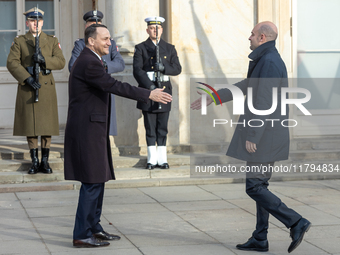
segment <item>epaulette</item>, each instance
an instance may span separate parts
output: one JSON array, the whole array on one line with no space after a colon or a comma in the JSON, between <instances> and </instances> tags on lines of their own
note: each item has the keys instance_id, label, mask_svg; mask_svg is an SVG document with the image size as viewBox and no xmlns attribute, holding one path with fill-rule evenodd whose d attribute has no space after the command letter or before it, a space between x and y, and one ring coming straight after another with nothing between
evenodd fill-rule
<instances>
[{"instance_id":1,"label":"epaulette","mask_svg":"<svg viewBox=\"0 0 340 255\"><path fill-rule=\"evenodd\" d=\"M14 39L14 40L17 39L25 38L25 35L17 35Z\"/></svg>"}]
</instances>

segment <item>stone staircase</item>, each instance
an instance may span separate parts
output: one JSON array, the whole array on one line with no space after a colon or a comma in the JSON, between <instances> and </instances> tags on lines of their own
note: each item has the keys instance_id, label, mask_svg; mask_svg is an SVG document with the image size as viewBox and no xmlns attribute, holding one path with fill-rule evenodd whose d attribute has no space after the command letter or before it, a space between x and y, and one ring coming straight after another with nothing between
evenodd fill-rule
<instances>
[{"instance_id":1,"label":"stone staircase","mask_svg":"<svg viewBox=\"0 0 340 255\"><path fill-rule=\"evenodd\" d=\"M244 162L231 158L225 156L228 145L224 144L222 145L188 145L168 146L168 162L171 168L167 170L156 169L151 171L144 169L146 162L146 148L128 147L121 147L112 149L115 172L117 180L141 180L171 178L184 178L189 179L189 177L218 178L229 179L225 182L230 182L243 181L245 176L244 173L213 173L195 174L195 166L214 165L219 164L230 165L234 166L238 169L246 164ZM340 141L340 137L332 137L324 139L296 139L291 141L291 150L289 160L275 163L283 167L295 167L295 172L285 173L280 172L273 175L273 180L329 179L340 178ZM54 174L44 174L40 173L33 175L28 175L27 170L30 165L30 156L26 144L13 144L9 143L0 146L0 184L40 183L43 182L57 182L64 181L63 170L63 164L64 152L62 143L53 143L51 146L50 158L49 163L53 170ZM312 165L316 166L325 164L337 167L339 171L310 171L305 171L305 165ZM298 166L303 166L300 170ZM191 178L193 182L196 178Z\"/></svg>"}]
</instances>

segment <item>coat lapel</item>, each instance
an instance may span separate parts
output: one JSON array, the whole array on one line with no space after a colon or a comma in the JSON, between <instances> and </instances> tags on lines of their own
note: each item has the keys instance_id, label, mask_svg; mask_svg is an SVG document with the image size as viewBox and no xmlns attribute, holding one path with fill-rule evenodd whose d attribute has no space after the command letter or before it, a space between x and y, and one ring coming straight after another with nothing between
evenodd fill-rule
<instances>
[{"instance_id":1,"label":"coat lapel","mask_svg":"<svg viewBox=\"0 0 340 255\"><path fill-rule=\"evenodd\" d=\"M155 46L153 42L152 42L150 38L148 38L145 42L145 46L147 50L147 51L152 52L156 51L155 50Z\"/></svg>"},{"instance_id":2,"label":"coat lapel","mask_svg":"<svg viewBox=\"0 0 340 255\"><path fill-rule=\"evenodd\" d=\"M35 45L35 37L29 32L28 31L25 35L25 37L27 44L33 47L34 49Z\"/></svg>"},{"instance_id":3,"label":"coat lapel","mask_svg":"<svg viewBox=\"0 0 340 255\"><path fill-rule=\"evenodd\" d=\"M159 42L160 51L165 52L166 52L166 45L165 41L161 39Z\"/></svg>"},{"instance_id":4,"label":"coat lapel","mask_svg":"<svg viewBox=\"0 0 340 255\"><path fill-rule=\"evenodd\" d=\"M40 34L39 43L39 47L42 48L46 45L48 41L47 39L47 35L43 32Z\"/></svg>"}]
</instances>

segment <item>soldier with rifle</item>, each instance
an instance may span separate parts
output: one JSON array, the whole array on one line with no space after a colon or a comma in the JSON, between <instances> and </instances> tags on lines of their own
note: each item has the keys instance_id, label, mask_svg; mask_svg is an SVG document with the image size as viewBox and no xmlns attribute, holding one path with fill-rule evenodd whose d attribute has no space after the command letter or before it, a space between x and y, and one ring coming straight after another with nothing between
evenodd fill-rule
<instances>
[{"instance_id":1,"label":"soldier with rifle","mask_svg":"<svg viewBox=\"0 0 340 255\"><path fill-rule=\"evenodd\" d=\"M145 19L147 26L146 31L150 37L147 40L135 46L135 51L133 59L133 74L138 84L138 86L152 90L156 88L164 88L164 92L172 94L172 87L169 76L179 75L181 72L181 67L175 47L161 39L163 30L162 25L166 19L160 17L150 17ZM146 169L150 170L159 167L164 170L170 167L167 161L167 153L166 144L167 138L169 113L171 109L171 103L165 104L157 103L149 100L147 104L143 103L137 103L137 108L142 110L146 132L147 151L148 155Z\"/></svg>"},{"instance_id":2,"label":"soldier with rifle","mask_svg":"<svg viewBox=\"0 0 340 255\"><path fill-rule=\"evenodd\" d=\"M21 35L16 37L13 42L7 60L7 68L9 71L18 82L13 133L14 136L26 136L30 153L32 164L28 171L29 174L35 174L39 172L50 174L52 170L48 163L51 140L51 135L59 135L58 109L55 82L51 70L61 70L65 65L65 60L58 40L55 36L45 34L42 30L44 12L37 8L33 8L23 13L26 17L26 25L29 30L25 35ZM41 161L39 165L38 152L38 136L41 136Z\"/></svg>"}]
</instances>

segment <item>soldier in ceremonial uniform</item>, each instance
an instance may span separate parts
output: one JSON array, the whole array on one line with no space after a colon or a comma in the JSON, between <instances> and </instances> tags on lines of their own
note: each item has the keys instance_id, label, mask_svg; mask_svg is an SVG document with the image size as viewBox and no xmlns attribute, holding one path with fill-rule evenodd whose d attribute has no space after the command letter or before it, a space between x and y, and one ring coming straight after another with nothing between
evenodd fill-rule
<instances>
[{"instance_id":1,"label":"soldier in ceremonial uniform","mask_svg":"<svg viewBox=\"0 0 340 255\"><path fill-rule=\"evenodd\" d=\"M160 71L160 83L165 92L172 94L172 87L170 82L169 75L179 75L181 72L181 67L175 47L161 39L163 30L162 23L166 20L161 17L150 17L145 19L147 26L146 31L150 37L147 40L135 46L135 51L133 59L133 74L140 87L146 88L151 90L158 87L155 77L155 72ZM148 157L146 169L154 169L157 165L162 169L166 169L170 167L167 161L167 157L166 142L167 138L169 113L171 109L171 103L166 104L160 104L149 100L147 104L137 103L137 108L142 110L144 118L144 124L146 131L146 136ZM157 43L159 48L159 53L160 61L156 60L156 47ZM158 31L156 32L156 27Z\"/></svg>"},{"instance_id":2,"label":"soldier in ceremonial uniform","mask_svg":"<svg viewBox=\"0 0 340 255\"><path fill-rule=\"evenodd\" d=\"M105 66L106 64L106 69L109 74L120 72L124 70L125 64L123 59L119 52L115 42L112 38L111 40L111 44L109 48L109 54L102 57ZM91 25L97 23L101 24L104 16L102 12L94 10L95 11L90 11L84 14L83 18L85 22L85 29ZM71 58L68 65L69 71L71 72L72 67L81 52L85 47L85 43L84 38L80 38L75 41L74 46L72 53ZM117 126L115 104L115 95L111 94L111 100L110 125L109 134L115 136L117 135Z\"/></svg>"},{"instance_id":3,"label":"soldier in ceremonial uniform","mask_svg":"<svg viewBox=\"0 0 340 255\"><path fill-rule=\"evenodd\" d=\"M52 35L48 35L41 31L43 24L44 11L36 8L32 8L24 13L26 17L26 25L29 30L25 35L17 36L12 44L7 60L7 67L9 71L18 82L13 136L26 136L27 138L32 164L27 173L35 175L38 171L49 174L53 172L48 162L50 145L52 135L59 135L59 130L57 100L55 82L51 70L59 70L64 67L65 61L58 39ZM33 77L33 68L34 62L39 63L40 69L38 83ZM40 165L38 157L38 136L41 136L41 147L42 155ZM35 38L38 29L40 51L35 53ZM39 101L35 102L36 89L39 91ZM37 23L37 15L39 20Z\"/></svg>"}]
</instances>

